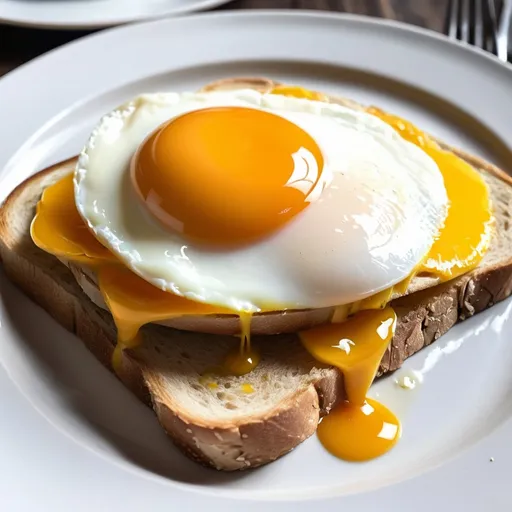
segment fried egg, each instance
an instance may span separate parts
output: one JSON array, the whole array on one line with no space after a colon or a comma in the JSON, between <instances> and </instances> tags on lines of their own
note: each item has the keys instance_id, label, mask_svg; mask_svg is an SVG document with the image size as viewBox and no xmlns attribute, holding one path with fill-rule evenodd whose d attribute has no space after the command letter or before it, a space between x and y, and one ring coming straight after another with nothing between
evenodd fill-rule
<instances>
[{"instance_id":1,"label":"fried egg","mask_svg":"<svg viewBox=\"0 0 512 512\"><path fill-rule=\"evenodd\" d=\"M317 101L240 90L228 92L144 94L103 117L81 153L75 174L74 190L77 210L97 239L135 273L158 288L198 301L247 312L323 307L359 301L404 280L421 263L432 246L447 216L448 200L442 176L435 162L423 150L403 139L391 126L371 114Z\"/></svg>"}]
</instances>

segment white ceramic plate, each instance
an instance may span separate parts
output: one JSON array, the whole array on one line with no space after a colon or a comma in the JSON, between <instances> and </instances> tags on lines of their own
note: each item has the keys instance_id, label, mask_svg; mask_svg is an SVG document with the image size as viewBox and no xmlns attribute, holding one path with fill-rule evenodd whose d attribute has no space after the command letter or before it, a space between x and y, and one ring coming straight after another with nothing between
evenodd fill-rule
<instances>
[{"instance_id":1,"label":"white ceramic plate","mask_svg":"<svg viewBox=\"0 0 512 512\"><path fill-rule=\"evenodd\" d=\"M347 512L412 510L419 512L438 510L510 510L512 462L512 331L511 302L505 302L453 329L433 346L409 359L403 372L425 368L424 385L409 393L394 384L395 375L377 382L371 391L398 413L403 421L403 438L393 452L366 464L348 464L328 455L314 436L287 456L259 470L227 475L204 469L185 459L167 440L150 410L141 405L72 337L1 276L0 402L1 410L0 496L5 510L185 510L257 510L270 505L284 512L336 507ZM0 148L0 189L2 198L26 176L47 165L76 153L99 115L141 91L196 89L206 82L226 76L265 75L374 103L413 120L428 131L510 168L512 132L512 70L487 54L448 42L444 37L400 24L343 15L277 12L255 12L202 15L123 27L90 36L37 59L0 80L1 143Z\"/></svg>"},{"instance_id":2,"label":"white ceramic plate","mask_svg":"<svg viewBox=\"0 0 512 512\"><path fill-rule=\"evenodd\" d=\"M0 0L0 23L47 29L95 29L156 18L179 15L212 8L229 2L231 0Z\"/></svg>"}]
</instances>

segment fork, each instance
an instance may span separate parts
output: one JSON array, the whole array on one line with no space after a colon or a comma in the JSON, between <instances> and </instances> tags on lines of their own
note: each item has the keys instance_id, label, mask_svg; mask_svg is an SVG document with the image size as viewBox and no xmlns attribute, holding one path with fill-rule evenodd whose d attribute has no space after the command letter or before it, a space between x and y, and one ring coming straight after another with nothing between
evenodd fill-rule
<instances>
[{"instance_id":1,"label":"fork","mask_svg":"<svg viewBox=\"0 0 512 512\"><path fill-rule=\"evenodd\" d=\"M452 39L456 39L463 42L485 50L497 55L500 60L507 61L506 50L503 55L503 48L507 46L508 33L505 35L501 34L500 44L498 47L498 24L494 0L452 0L449 13L448 36Z\"/></svg>"},{"instance_id":2,"label":"fork","mask_svg":"<svg viewBox=\"0 0 512 512\"><path fill-rule=\"evenodd\" d=\"M511 33L512 9L512 0L503 0L503 2L497 36L497 55L500 60L507 61L508 54L512 52L512 48L509 47L510 43L509 37Z\"/></svg>"}]
</instances>

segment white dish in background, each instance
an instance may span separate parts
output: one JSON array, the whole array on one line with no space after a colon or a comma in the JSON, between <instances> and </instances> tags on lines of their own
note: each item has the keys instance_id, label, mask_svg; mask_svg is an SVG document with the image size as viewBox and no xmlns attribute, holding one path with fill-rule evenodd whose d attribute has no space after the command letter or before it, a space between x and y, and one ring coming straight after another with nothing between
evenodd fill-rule
<instances>
[{"instance_id":1,"label":"white dish in background","mask_svg":"<svg viewBox=\"0 0 512 512\"><path fill-rule=\"evenodd\" d=\"M141 404L96 361L81 344L20 293L1 274L0 347L0 401L3 410L0 437L5 440L0 459L0 495L8 510L158 510L166 508L217 511L239 510L254 511L270 505L284 512L331 506L350 512L412 510L419 512L438 510L482 511L492 504L493 510L510 510L509 478L512 471L512 343L512 302L506 301L454 328L438 342L408 360L403 370L374 384L371 393L398 413L403 422L403 437L397 447L382 458L363 464L348 464L328 455L314 436L283 459L258 470L224 475L187 461L169 442L151 412ZM128 26L89 36L35 60L0 79L0 107L4 132L0 154L0 199L28 175L78 151L99 115L141 91L196 89L207 82L226 76L264 75L371 102L410 119L429 132L510 169L512 142L512 70L487 54L455 44L441 36L401 24L344 15L258 11L249 13L211 14ZM398 387L393 380L438 361L424 376L424 383L411 392Z\"/></svg>"},{"instance_id":2,"label":"white dish in background","mask_svg":"<svg viewBox=\"0 0 512 512\"><path fill-rule=\"evenodd\" d=\"M122 24L169 16L175 16L208 9L227 3L232 0L0 0L0 23L46 29L83 29L92 30Z\"/></svg>"}]
</instances>

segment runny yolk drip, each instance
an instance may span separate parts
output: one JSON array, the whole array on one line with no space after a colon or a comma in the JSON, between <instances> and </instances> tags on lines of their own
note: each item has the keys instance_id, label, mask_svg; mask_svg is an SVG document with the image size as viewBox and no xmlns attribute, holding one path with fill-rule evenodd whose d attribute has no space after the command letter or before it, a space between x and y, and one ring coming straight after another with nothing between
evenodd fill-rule
<instances>
[{"instance_id":1,"label":"runny yolk drip","mask_svg":"<svg viewBox=\"0 0 512 512\"><path fill-rule=\"evenodd\" d=\"M354 315L360 311L379 309L383 309L391 301L392 297L395 292L401 295L405 294L408 287L415 274L413 271L407 278L393 286L389 287L362 300L335 307L333 315L331 319L331 323L340 323L346 321L348 317Z\"/></svg>"},{"instance_id":2,"label":"runny yolk drip","mask_svg":"<svg viewBox=\"0 0 512 512\"><path fill-rule=\"evenodd\" d=\"M186 315L233 314L232 310L193 301L159 289L141 278L122 265L103 266L98 269L98 284L103 297L112 315L117 328L118 339L113 358L113 368L119 368L123 349L134 348L140 343L139 330L143 325Z\"/></svg>"},{"instance_id":3,"label":"runny yolk drip","mask_svg":"<svg viewBox=\"0 0 512 512\"><path fill-rule=\"evenodd\" d=\"M338 368L343 374L347 399L322 420L318 428L318 435L321 442L331 453L345 460L360 461L377 457L385 453L394 446L401 434L400 422L386 407L366 397L369 388L375 377L378 367L395 331L396 315L391 307L380 310L362 311L340 324L327 324L299 333L302 343L315 359Z\"/></svg>"},{"instance_id":4,"label":"runny yolk drip","mask_svg":"<svg viewBox=\"0 0 512 512\"><path fill-rule=\"evenodd\" d=\"M133 185L149 211L165 226L198 241L215 245L238 245L272 234L299 213L322 192L325 181L323 156L315 140L304 130L287 119L265 111L239 107L216 107L189 112L161 126L142 144L132 160L131 173Z\"/></svg>"},{"instance_id":5,"label":"runny yolk drip","mask_svg":"<svg viewBox=\"0 0 512 512\"><path fill-rule=\"evenodd\" d=\"M140 342L139 329L145 324L188 315L208 315L225 314L232 315L237 313L229 309L197 302L159 289L135 274L120 263L94 236L86 227L75 206L73 187L73 175L69 174L54 184L46 188L37 207L36 215L31 226L31 236L36 245L47 252L74 262L86 264L95 270L98 278L98 286L116 324L118 340L112 359L112 365L116 372L120 371L123 350L136 347ZM247 373L257 365L260 356L250 346L250 314L244 313L240 314L241 323L241 348L228 355L222 367L240 375Z\"/></svg>"},{"instance_id":6,"label":"runny yolk drip","mask_svg":"<svg viewBox=\"0 0 512 512\"><path fill-rule=\"evenodd\" d=\"M123 350L137 347L141 343L140 328L147 324L184 316L199 315L234 315L233 311L227 308L196 302L159 289L141 278L122 265L103 266L98 269L98 286L115 322L117 329L117 344L113 353L112 362L113 368L117 373L121 367ZM240 313L241 339L239 347L229 352L216 370L219 374L240 376L248 373L256 367L260 359L259 353L251 348L250 337L250 329L251 313Z\"/></svg>"},{"instance_id":7,"label":"runny yolk drip","mask_svg":"<svg viewBox=\"0 0 512 512\"><path fill-rule=\"evenodd\" d=\"M241 312L240 317L241 335L240 333L241 342L239 347L229 352L226 356L219 371L224 374L241 376L251 372L258 364L260 360L260 356L258 352L251 347L251 324L252 314L247 312Z\"/></svg>"}]
</instances>

